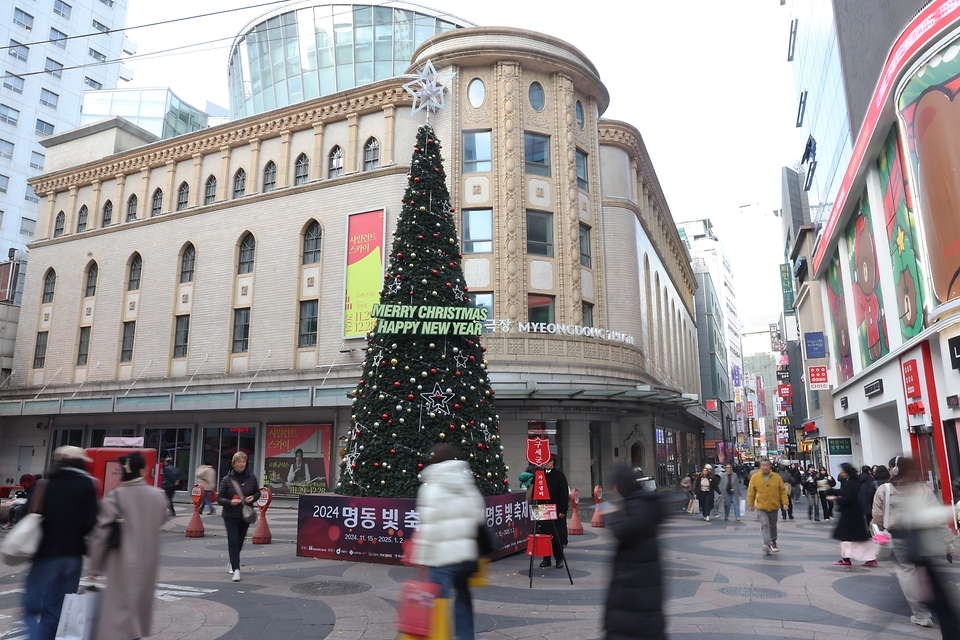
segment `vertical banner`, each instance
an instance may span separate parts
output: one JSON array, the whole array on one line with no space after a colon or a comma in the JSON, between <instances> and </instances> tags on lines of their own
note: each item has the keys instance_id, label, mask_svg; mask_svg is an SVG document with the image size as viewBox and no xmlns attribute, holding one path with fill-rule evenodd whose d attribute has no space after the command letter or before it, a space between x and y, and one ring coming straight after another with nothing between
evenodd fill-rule
<instances>
[{"instance_id":1,"label":"vertical banner","mask_svg":"<svg viewBox=\"0 0 960 640\"><path fill-rule=\"evenodd\" d=\"M351 214L348 217L343 331L344 337L354 337L363 336L374 327L375 321L370 314L372 308L379 300L380 291L383 286L385 218L384 209Z\"/></svg>"},{"instance_id":2,"label":"vertical banner","mask_svg":"<svg viewBox=\"0 0 960 640\"><path fill-rule=\"evenodd\" d=\"M330 442L332 425L328 424L319 425L266 425L265 470L264 483L276 494L298 494L326 493L327 489L327 479L330 474Z\"/></svg>"},{"instance_id":3,"label":"vertical banner","mask_svg":"<svg viewBox=\"0 0 960 640\"><path fill-rule=\"evenodd\" d=\"M790 263L784 263L780 265L780 275L782 291L783 305L783 311L785 315L795 315L794 304L793 277L792 269Z\"/></svg>"}]
</instances>

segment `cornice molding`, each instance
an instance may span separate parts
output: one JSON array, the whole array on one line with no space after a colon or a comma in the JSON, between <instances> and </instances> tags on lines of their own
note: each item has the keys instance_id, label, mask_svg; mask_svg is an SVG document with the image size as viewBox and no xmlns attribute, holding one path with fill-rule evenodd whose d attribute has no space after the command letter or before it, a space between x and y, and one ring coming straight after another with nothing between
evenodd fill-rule
<instances>
[{"instance_id":1,"label":"cornice molding","mask_svg":"<svg viewBox=\"0 0 960 640\"><path fill-rule=\"evenodd\" d=\"M283 132L295 132L312 128L316 124L345 120L348 116L380 112L384 106L410 104L412 99L396 78L295 105L219 126L165 140L80 166L36 177L28 181L38 196L64 191L73 186L81 187L89 185L95 180L106 181L114 178L119 174L130 175L144 169L163 167L166 163L190 160L196 154L218 153L225 147L234 148L259 139L277 137Z\"/></svg>"}]
</instances>

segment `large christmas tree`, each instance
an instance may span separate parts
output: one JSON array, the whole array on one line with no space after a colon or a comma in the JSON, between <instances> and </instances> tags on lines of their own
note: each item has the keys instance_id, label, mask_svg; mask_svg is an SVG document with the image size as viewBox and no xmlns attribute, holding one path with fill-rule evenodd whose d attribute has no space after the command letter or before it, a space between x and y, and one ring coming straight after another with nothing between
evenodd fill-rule
<instances>
[{"instance_id":1,"label":"large christmas tree","mask_svg":"<svg viewBox=\"0 0 960 640\"><path fill-rule=\"evenodd\" d=\"M427 452L435 443L449 443L458 446L474 473L479 491L486 496L505 493L509 490L499 433L499 426L483 348L479 339L487 309L474 307L468 298L455 222L455 209L451 207L440 143L429 123L418 129L407 186L378 305L372 311L378 322L369 336L363 374L354 392L350 438L341 465L337 493L349 495L415 498L419 473L428 462Z\"/></svg>"}]
</instances>

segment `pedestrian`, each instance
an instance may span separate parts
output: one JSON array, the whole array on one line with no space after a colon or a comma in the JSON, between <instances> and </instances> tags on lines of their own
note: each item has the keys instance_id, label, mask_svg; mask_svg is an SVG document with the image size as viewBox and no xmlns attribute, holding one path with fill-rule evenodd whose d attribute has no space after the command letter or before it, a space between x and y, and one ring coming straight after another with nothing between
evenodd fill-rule
<instances>
[{"instance_id":1,"label":"pedestrian","mask_svg":"<svg viewBox=\"0 0 960 640\"><path fill-rule=\"evenodd\" d=\"M28 511L28 506L29 500L36 482L35 477L30 474L22 474L19 480L19 485L23 490L16 493L14 503L10 506L7 525L6 523L3 528L12 528Z\"/></svg>"},{"instance_id":2,"label":"pedestrian","mask_svg":"<svg viewBox=\"0 0 960 640\"><path fill-rule=\"evenodd\" d=\"M167 497L170 517L176 516L173 500L174 493L180 484L180 476L179 469L173 465L173 458L167 457L164 461L164 466L162 472L162 487Z\"/></svg>"},{"instance_id":3,"label":"pedestrian","mask_svg":"<svg viewBox=\"0 0 960 640\"><path fill-rule=\"evenodd\" d=\"M549 498L543 503L556 505L557 520L553 522L556 528L555 534L552 539L552 551L558 569L564 567L564 554L563 547L567 545L568 541L567 527L565 519L569 503L569 489L567 480L561 469L556 466L556 454L552 454L544 467ZM539 566L545 568L551 566L551 558L546 556Z\"/></svg>"},{"instance_id":4,"label":"pedestrian","mask_svg":"<svg viewBox=\"0 0 960 640\"><path fill-rule=\"evenodd\" d=\"M840 541L841 559L833 564L841 566L850 566L852 556L864 561L863 567L873 567L878 566L876 558L876 546L872 541L864 519L860 500L861 488L858 472L852 464L843 462L839 476L841 481L839 489L828 490L828 500L836 503L839 508L839 521L833 533L833 538Z\"/></svg>"},{"instance_id":5,"label":"pedestrian","mask_svg":"<svg viewBox=\"0 0 960 640\"><path fill-rule=\"evenodd\" d=\"M54 465L45 482L37 486L32 493L31 501L38 500L37 511L43 518L41 527L43 536L27 577L23 599L25 621L31 640L53 640L58 626L64 598L67 593L76 593L79 587L83 557L87 552L86 536L94 527L97 517L97 491L94 479L86 472L86 464L91 461L80 447L63 446L53 450Z\"/></svg>"},{"instance_id":6,"label":"pedestrian","mask_svg":"<svg viewBox=\"0 0 960 640\"><path fill-rule=\"evenodd\" d=\"M720 482L720 489L724 502L724 521L729 520L730 511L732 505L736 521L740 522L740 502L742 494L741 487L741 480L738 474L735 472L732 464L726 463L724 475Z\"/></svg>"},{"instance_id":7,"label":"pedestrian","mask_svg":"<svg viewBox=\"0 0 960 640\"><path fill-rule=\"evenodd\" d=\"M518 481L520 489L528 489L532 487L536 471L539 467L533 464L529 464L525 471L520 473L518 477ZM528 501L531 496L528 495ZM531 494L529 490L527 494Z\"/></svg>"},{"instance_id":8,"label":"pedestrian","mask_svg":"<svg viewBox=\"0 0 960 640\"><path fill-rule=\"evenodd\" d=\"M247 469L248 459L247 454L239 450L232 456L231 469L223 479L218 490L217 502L222 506L221 513L227 533L230 569L234 583L240 581L240 554L249 525L243 518L243 504L251 505L255 499L259 497L259 485L254 474Z\"/></svg>"},{"instance_id":9,"label":"pedestrian","mask_svg":"<svg viewBox=\"0 0 960 640\"><path fill-rule=\"evenodd\" d=\"M836 481L827 471L824 467L820 467L817 476L817 488L824 516L824 520L831 520L833 516L833 507L832 502L827 500L828 491L836 486Z\"/></svg>"},{"instance_id":10,"label":"pedestrian","mask_svg":"<svg viewBox=\"0 0 960 640\"><path fill-rule=\"evenodd\" d=\"M612 566L612 575L605 602L604 625L606 640L624 640L642 638L665 639L665 622L662 606L663 597L662 578L657 537L658 529L665 516L659 493L644 490L639 480L640 473L626 465L620 465L615 472L615 484L623 499L622 506L610 515L606 525L614 534L617 544Z\"/></svg>"},{"instance_id":11,"label":"pedestrian","mask_svg":"<svg viewBox=\"0 0 960 640\"><path fill-rule=\"evenodd\" d=\"M784 483L788 496L791 496L793 491L792 476L786 467L781 466L778 471L778 475L780 476ZM792 499L786 504L781 505L781 514L784 521L788 519L793 520L793 503Z\"/></svg>"},{"instance_id":12,"label":"pedestrian","mask_svg":"<svg viewBox=\"0 0 960 640\"><path fill-rule=\"evenodd\" d=\"M808 519L812 519L819 523L820 519L820 505L817 484L817 475L814 467L811 464L808 468L803 480L803 486L808 504Z\"/></svg>"},{"instance_id":13,"label":"pedestrian","mask_svg":"<svg viewBox=\"0 0 960 640\"><path fill-rule=\"evenodd\" d=\"M960 622L944 586L945 579L931 559L946 549L949 559L953 556L952 533L936 496L925 482L919 470L910 458L897 456L889 462L890 482L878 487L873 506L873 522L879 529L887 531L892 536L893 552L891 558L902 591L912 611L910 622L923 627L933 627L932 612L939 618L942 638L954 640L960 636Z\"/></svg>"},{"instance_id":14,"label":"pedestrian","mask_svg":"<svg viewBox=\"0 0 960 640\"><path fill-rule=\"evenodd\" d=\"M429 451L429 463L421 473L422 483L418 491L416 505L420 518L419 530L413 539L412 563L430 568L430 580L440 586L440 598L450 598L451 589L455 590L454 615L455 637L459 640L474 640L474 630L472 602L467 580L478 568L479 549L477 541L479 527L485 520L483 499L478 490L468 463L458 459L459 451L451 444L437 444Z\"/></svg>"},{"instance_id":15,"label":"pedestrian","mask_svg":"<svg viewBox=\"0 0 960 640\"><path fill-rule=\"evenodd\" d=\"M212 493L216 488L216 471L211 465L203 464L196 469L195 474L197 482L204 491L203 498L198 512L202 515L205 507L208 507L210 515L215 515L216 511L211 502L210 497Z\"/></svg>"},{"instance_id":16,"label":"pedestrian","mask_svg":"<svg viewBox=\"0 0 960 640\"><path fill-rule=\"evenodd\" d=\"M765 555L779 551L777 544L777 516L781 506L789 501L785 485L779 475L772 472L772 467L769 460L763 459L760 464L760 470L751 478L748 490L747 502L749 511L756 510L760 519Z\"/></svg>"},{"instance_id":17,"label":"pedestrian","mask_svg":"<svg viewBox=\"0 0 960 640\"><path fill-rule=\"evenodd\" d=\"M121 482L116 488L106 494L101 502L96 526L90 541L89 570L92 575L103 574L107 579L106 588L102 595L94 640L129 640L150 635L159 559L160 528L166 521L167 501L163 493L144 482L147 471L145 458L138 450L118 458L122 471ZM118 519L122 521L118 547L110 548L108 541Z\"/></svg>"},{"instance_id":18,"label":"pedestrian","mask_svg":"<svg viewBox=\"0 0 960 640\"><path fill-rule=\"evenodd\" d=\"M890 482L891 478L890 473L885 465L878 465L874 473L874 477L877 483L878 490L883 484Z\"/></svg>"},{"instance_id":19,"label":"pedestrian","mask_svg":"<svg viewBox=\"0 0 960 640\"><path fill-rule=\"evenodd\" d=\"M713 509L714 501L714 495L716 492L716 480L712 473L712 466L707 463L703 468L696 482L697 494L700 505L701 513L704 521L710 522L710 514Z\"/></svg>"},{"instance_id":20,"label":"pedestrian","mask_svg":"<svg viewBox=\"0 0 960 640\"><path fill-rule=\"evenodd\" d=\"M791 507L798 502L802 491L803 480L802 475L802 471L797 463L793 463L790 468L791 482L792 490L790 495Z\"/></svg>"},{"instance_id":21,"label":"pedestrian","mask_svg":"<svg viewBox=\"0 0 960 640\"><path fill-rule=\"evenodd\" d=\"M858 479L860 486L860 494L859 498L860 506L869 532L872 517L872 506L878 484L873 475L869 466L863 465Z\"/></svg>"}]
</instances>

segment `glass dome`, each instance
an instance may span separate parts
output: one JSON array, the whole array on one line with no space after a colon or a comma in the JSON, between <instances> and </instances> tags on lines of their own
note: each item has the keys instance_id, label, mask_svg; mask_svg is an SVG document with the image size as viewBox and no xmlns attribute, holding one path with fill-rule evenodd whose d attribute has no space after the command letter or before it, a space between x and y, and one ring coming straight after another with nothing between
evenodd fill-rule
<instances>
[{"instance_id":1,"label":"glass dome","mask_svg":"<svg viewBox=\"0 0 960 640\"><path fill-rule=\"evenodd\" d=\"M301 2L263 15L249 24L234 41L229 58L230 115L233 120L393 77L406 72L416 48L429 37L440 33L474 25L457 18L413 4L391 3L387 6L327 4L315 0Z\"/></svg>"}]
</instances>

